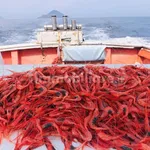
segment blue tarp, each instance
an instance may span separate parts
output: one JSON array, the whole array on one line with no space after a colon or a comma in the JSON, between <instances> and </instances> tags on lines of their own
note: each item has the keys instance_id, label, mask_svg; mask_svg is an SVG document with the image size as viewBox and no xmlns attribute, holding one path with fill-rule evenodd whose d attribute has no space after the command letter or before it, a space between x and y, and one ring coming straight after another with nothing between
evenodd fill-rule
<instances>
[{"instance_id":1,"label":"blue tarp","mask_svg":"<svg viewBox=\"0 0 150 150\"><path fill-rule=\"evenodd\" d=\"M106 57L105 50L106 46L97 46L93 45L95 46L68 46L63 48L63 61L96 61L105 60L105 55Z\"/></svg>"}]
</instances>

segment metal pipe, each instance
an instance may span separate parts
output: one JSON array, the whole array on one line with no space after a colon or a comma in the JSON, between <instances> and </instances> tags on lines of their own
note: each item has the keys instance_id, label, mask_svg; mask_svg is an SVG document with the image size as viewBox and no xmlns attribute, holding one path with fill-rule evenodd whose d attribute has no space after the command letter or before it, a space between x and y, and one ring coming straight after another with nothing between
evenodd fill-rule
<instances>
[{"instance_id":1,"label":"metal pipe","mask_svg":"<svg viewBox=\"0 0 150 150\"><path fill-rule=\"evenodd\" d=\"M72 20L71 22L72 26L72 30L76 30L77 29L76 20Z\"/></svg>"},{"instance_id":2,"label":"metal pipe","mask_svg":"<svg viewBox=\"0 0 150 150\"><path fill-rule=\"evenodd\" d=\"M67 30L68 28L68 16L63 16L63 26L64 30Z\"/></svg>"},{"instance_id":3,"label":"metal pipe","mask_svg":"<svg viewBox=\"0 0 150 150\"><path fill-rule=\"evenodd\" d=\"M51 25L44 25L44 29L47 31L48 30L53 30L53 26ZM57 25L57 29L59 30L63 30L64 28L64 26L62 25ZM76 25L77 29L81 30L82 29L82 25ZM72 29L72 25L68 25L68 30L71 30Z\"/></svg>"},{"instance_id":4,"label":"metal pipe","mask_svg":"<svg viewBox=\"0 0 150 150\"><path fill-rule=\"evenodd\" d=\"M44 25L44 30L47 30L45 31L49 30L53 30L53 29L52 25Z\"/></svg>"},{"instance_id":5,"label":"metal pipe","mask_svg":"<svg viewBox=\"0 0 150 150\"><path fill-rule=\"evenodd\" d=\"M121 48L146 48L150 49L150 46L149 48L141 45L130 45L118 44L104 43L88 42L90 43L86 42L83 42L82 45L88 45L86 46L93 45L103 45L108 47L112 47L116 48L114 47Z\"/></svg>"},{"instance_id":6,"label":"metal pipe","mask_svg":"<svg viewBox=\"0 0 150 150\"><path fill-rule=\"evenodd\" d=\"M55 15L53 16L51 16L52 24L52 28L55 32L57 29L57 19Z\"/></svg>"}]
</instances>

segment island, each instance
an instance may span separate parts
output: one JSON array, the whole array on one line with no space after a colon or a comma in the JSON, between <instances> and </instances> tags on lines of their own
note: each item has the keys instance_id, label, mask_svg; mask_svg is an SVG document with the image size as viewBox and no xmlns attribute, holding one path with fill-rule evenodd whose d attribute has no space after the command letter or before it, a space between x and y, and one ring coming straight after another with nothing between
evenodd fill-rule
<instances>
[{"instance_id":1,"label":"island","mask_svg":"<svg viewBox=\"0 0 150 150\"><path fill-rule=\"evenodd\" d=\"M64 16L64 14L56 10L53 10L47 14L43 15L37 18L49 18L54 15L55 15L59 18L62 18L60 17Z\"/></svg>"}]
</instances>

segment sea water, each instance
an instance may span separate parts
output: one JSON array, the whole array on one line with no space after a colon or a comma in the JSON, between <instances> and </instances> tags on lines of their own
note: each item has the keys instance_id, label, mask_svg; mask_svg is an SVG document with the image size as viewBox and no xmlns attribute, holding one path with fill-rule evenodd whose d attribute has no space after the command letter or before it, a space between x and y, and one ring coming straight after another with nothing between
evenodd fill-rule
<instances>
[{"instance_id":1,"label":"sea water","mask_svg":"<svg viewBox=\"0 0 150 150\"><path fill-rule=\"evenodd\" d=\"M115 17L111 18L105 17L107 18L74 18L78 21L76 22L83 25L84 40L88 41L96 41L106 43L123 44L150 45L150 17ZM28 42L32 42L36 41L36 34L38 30L42 29L44 25L49 24L51 24L50 18L46 18L48 19L29 19L31 20L25 19L26 20L20 19L0 19L0 45L18 44ZM58 19L58 23L60 24L62 23L62 19Z\"/></svg>"}]
</instances>

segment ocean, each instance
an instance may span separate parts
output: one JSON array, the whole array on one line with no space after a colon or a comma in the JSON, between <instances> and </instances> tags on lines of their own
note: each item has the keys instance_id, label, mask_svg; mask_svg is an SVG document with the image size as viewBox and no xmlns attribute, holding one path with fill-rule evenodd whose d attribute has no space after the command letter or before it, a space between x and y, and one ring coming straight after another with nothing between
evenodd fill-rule
<instances>
[{"instance_id":1,"label":"ocean","mask_svg":"<svg viewBox=\"0 0 150 150\"><path fill-rule=\"evenodd\" d=\"M150 45L150 17L117 17L109 18L105 17L107 18L76 18L77 22L78 23L83 25L84 40L88 41L96 41L104 43L126 44L143 45ZM7 45L33 42L36 41L36 34L38 30L42 29L44 25L51 24L51 22L50 18L46 19L34 19L30 20L26 19L25 20L21 19L22 20L16 19L0 19L0 45ZM60 24L62 23L62 19L58 19L58 23Z\"/></svg>"}]
</instances>

